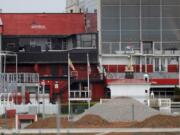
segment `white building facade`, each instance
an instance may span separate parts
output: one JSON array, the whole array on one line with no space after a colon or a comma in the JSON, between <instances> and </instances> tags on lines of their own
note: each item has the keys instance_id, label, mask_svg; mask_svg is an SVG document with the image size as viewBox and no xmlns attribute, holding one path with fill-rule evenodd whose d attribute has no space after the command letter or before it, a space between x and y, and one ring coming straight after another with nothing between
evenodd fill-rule
<instances>
[{"instance_id":1,"label":"white building facade","mask_svg":"<svg viewBox=\"0 0 180 135\"><path fill-rule=\"evenodd\" d=\"M103 65L106 70L107 74L107 79L126 79L126 70L127 66L132 65L133 77L135 79L143 79L145 73L149 75L149 79L152 84L150 90L154 92L155 96L160 97L166 97L174 95L174 87L179 85L180 41L180 0L99 0L98 17L99 44L99 48L100 64Z\"/></svg>"},{"instance_id":2,"label":"white building facade","mask_svg":"<svg viewBox=\"0 0 180 135\"><path fill-rule=\"evenodd\" d=\"M66 0L66 12L69 13L79 13L80 11L79 4L79 0Z\"/></svg>"},{"instance_id":3,"label":"white building facade","mask_svg":"<svg viewBox=\"0 0 180 135\"><path fill-rule=\"evenodd\" d=\"M98 4L98 0L65 0L67 1L66 4L66 12L71 13L77 13L82 12L91 13L95 13L97 10Z\"/></svg>"}]
</instances>

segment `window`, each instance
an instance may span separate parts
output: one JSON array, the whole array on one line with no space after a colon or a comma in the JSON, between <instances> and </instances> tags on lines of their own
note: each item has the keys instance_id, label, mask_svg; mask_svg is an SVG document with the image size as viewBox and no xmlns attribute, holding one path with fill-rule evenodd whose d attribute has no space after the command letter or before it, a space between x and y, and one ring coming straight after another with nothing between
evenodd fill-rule
<instances>
[{"instance_id":1,"label":"window","mask_svg":"<svg viewBox=\"0 0 180 135\"><path fill-rule=\"evenodd\" d=\"M83 34L81 35L77 35L76 40L77 38L77 44L78 45L74 44L74 47L81 48L96 48L96 34Z\"/></svg>"}]
</instances>

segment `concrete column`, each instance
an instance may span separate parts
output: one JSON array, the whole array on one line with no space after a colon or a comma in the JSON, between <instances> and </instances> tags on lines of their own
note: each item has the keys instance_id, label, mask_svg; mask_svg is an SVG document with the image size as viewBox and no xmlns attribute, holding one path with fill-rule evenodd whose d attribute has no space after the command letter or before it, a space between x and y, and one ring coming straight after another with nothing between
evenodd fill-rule
<instances>
[{"instance_id":1,"label":"concrete column","mask_svg":"<svg viewBox=\"0 0 180 135\"><path fill-rule=\"evenodd\" d=\"M2 73L2 56L0 54L0 73ZM2 36L0 32L0 53L2 50Z\"/></svg>"},{"instance_id":2,"label":"concrete column","mask_svg":"<svg viewBox=\"0 0 180 135\"><path fill-rule=\"evenodd\" d=\"M139 57L140 61L140 72L142 72L142 60L141 56Z\"/></svg>"},{"instance_id":3,"label":"concrete column","mask_svg":"<svg viewBox=\"0 0 180 135\"><path fill-rule=\"evenodd\" d=\"M145 73L147 73L147 56L145 56Z\"/></svg>"}]
</instances>

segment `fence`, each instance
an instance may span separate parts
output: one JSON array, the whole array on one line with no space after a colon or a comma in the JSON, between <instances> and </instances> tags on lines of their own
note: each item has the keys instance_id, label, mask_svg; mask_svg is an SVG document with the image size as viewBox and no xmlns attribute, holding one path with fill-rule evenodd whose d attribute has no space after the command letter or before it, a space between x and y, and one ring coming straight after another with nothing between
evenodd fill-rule
<instances>
[{"instance_id":1,"label":"fence","mask_svg":"<svg viewBox=\"0 0 180 135\"><path fill-rule=\"evenodd\" d=\"M5 110L8 110L15 109L17 114L24 113L35 114L39 113L40 114L56 114L57 112L58 107L57 106L56 104L44 104L46 105L40 104L29 104L23 105L25 104L18 105L12 104L14 105L0 105L0 115L1 115L5 114Z\"/></svg>"}]
</instances>

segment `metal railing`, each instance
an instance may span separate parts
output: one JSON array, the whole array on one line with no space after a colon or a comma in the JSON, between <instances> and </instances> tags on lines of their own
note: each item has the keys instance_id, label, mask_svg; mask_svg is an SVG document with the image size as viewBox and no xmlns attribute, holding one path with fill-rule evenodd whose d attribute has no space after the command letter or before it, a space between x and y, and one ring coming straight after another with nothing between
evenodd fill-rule
<instances>
[{"instance_id":1,"label":"metal railing","mask_svg":"<svg viewBox=\"0 0 180 135\"><path fill-rule=\"evenodd\" d=\"M39 74L33 73L17 73L19 74L13 73L1 73L0 76L0 90L1 94L3 92L7 93L9 92L16 91L17 89L17 84L20 83L39 83Z\"/></svg>"},{"instance_id":2,"label":"metal railing","mask_svg":"<svg viewBox=\"0 0 180 135\"><path fill-rule=\"evenodd\" d=\"M156 72L152 73L149 73L149 78L152 79L154 78L159 79L165 79L163 78L171 79L178 78L178 75L180 74L176 73L161 72ZM125 77L125 73L120 73L116 72L114 73L110 72L105 74L107 74L106 78L107 77L109 79L124 79ZM144 74L146 73L134 73L134 78L139 79L144 79Z\"/></svg>"},{"instance_id":3,"label":"metal railing","mask_svg":"<svg viewBox=\"0 0 180 135\"><path fill-rule=\"evenodd\" d=\"M70 98L91 98L91 89L90 91L86 90L71 90L70 93Z\"/></svg>"}]
</instances>

